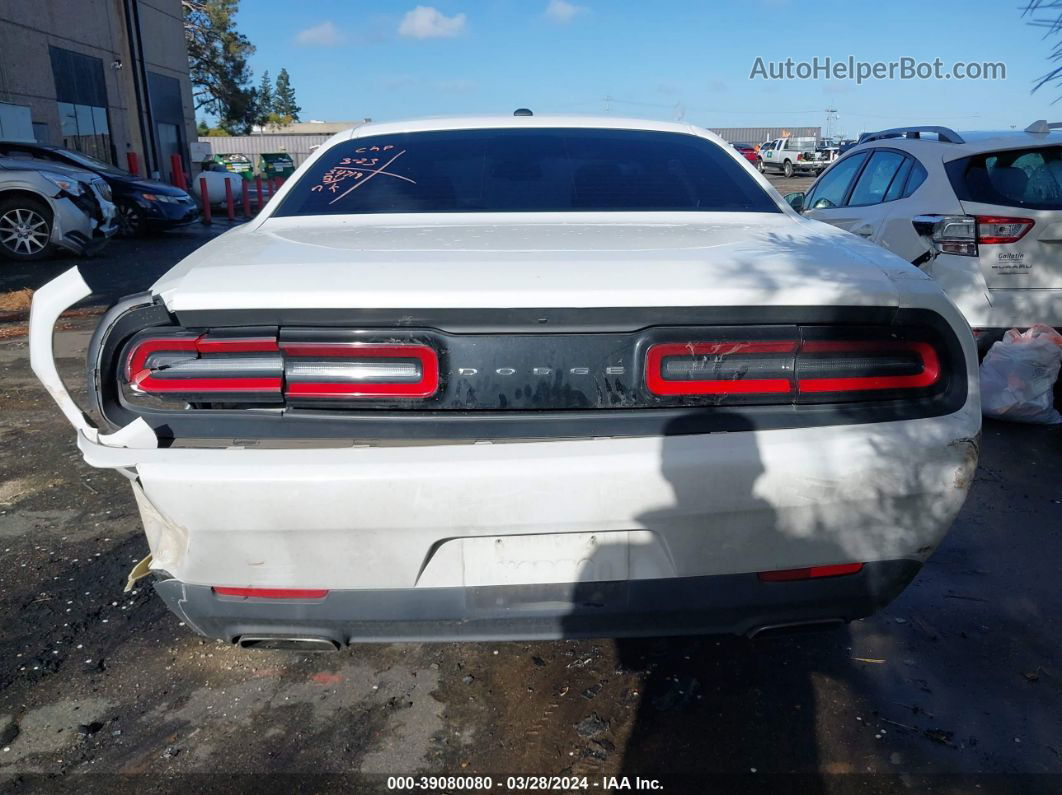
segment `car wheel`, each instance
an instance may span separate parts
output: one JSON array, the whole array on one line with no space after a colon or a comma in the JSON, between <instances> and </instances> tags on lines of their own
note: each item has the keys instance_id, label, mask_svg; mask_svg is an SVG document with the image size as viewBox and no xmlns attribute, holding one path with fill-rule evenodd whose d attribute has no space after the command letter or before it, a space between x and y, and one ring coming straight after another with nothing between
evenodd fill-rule
<instances>
[{"instance_id":1,"label":"car wheel","mask_svg":"<svg viewBox=\"0 0 1062 795\"><path fill-rule=\"evenodd\" d=\"M760 173L762 174L766 173L766 170L763 159L758 159L756 165L756 166Z\"/></svg>"},{"instance_id":2,"label":"car wheel","mask_svg":"<svg viewBox=\"0 0 1062 795\"><path fill-rule=\"evenodd\" d=\"M52 252L53 246L51 242L52 224L52 213L44 203L28 198L21 197L0 201L0 255L16 261L32 261L45 258Z\"/></svg>"},{"instance_id":3,"label":"car wheel","mask_svg":"<svg viewBox=\"0 0 1062 795\"><path fill-rule=\"evenodd\" d=\"M119 228L118 232L121 237L127 238L136 237L142 234L144 230L144 221L142 213L136 205L125 203L117 205L117 219Z\"/></svg>"},{"instance_id":4,"label":"car wheel","mask_svg":"<svg viewBox=\"0 0 1062 795\"><path fill-rule=\"evenodd\" d=\"M792 162L788 160L786 160L783 165L783 173L786 178L791 178L794 173L794 168Z\"/></svg>"}]
</instances>

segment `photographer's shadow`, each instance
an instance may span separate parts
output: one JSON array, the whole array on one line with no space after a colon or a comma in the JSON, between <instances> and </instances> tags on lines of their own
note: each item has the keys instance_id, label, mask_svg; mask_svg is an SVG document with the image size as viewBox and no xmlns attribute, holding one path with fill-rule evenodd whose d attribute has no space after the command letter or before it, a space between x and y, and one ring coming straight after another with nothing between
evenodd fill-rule
<instances>
[{"instance_id":1,"label":"photographer's shadow","mask_svg":"<svg viewBox=\"0 0 1062 795\"><path fill-rule=\"evenodd\" d=\"M710 607L693 619L699 635L679 635L681 620L674 614L688 611L695 599L674 603L636 630L639 635L663 635L616 640L617 667L624 673L641 677L635 718L616 739L617 751L622 752L621 773L631 776L654 777L673 774L691 782L703 776L760 773L803 774L802 789L813 791L822 785L821 726L818 720L821 681L850 675L848 630L839 624L798 633L782 630L765 632L752 639L732 634L705 634L741 615L749 622L741 631L753 630L770 612L741 605L742 594L718 594L710 600L723 605L723 616ZM691 464L698 436L685 434L682 420L673 423L661 444L661 472L673 492L674 500L639 517L642 527L666 537L671 562L679 576L690 576L714 552L730 561L740 557L742 549L760 550L801 545L813 557L826 562L843 559L843 554L827 536L813 532L797 539L781 525L771 505L756 494L765 470L753 432L737 432L712 436L726 452L726 468L713 468L713 483L708 484ZM578 591L591 594L595 584L585 582ZM728 586L707 581L704 588ZM770 583L770 587L785 588L787 583ZM706 514L706 496L714 496Z\"/></svg>"}]
</instances>

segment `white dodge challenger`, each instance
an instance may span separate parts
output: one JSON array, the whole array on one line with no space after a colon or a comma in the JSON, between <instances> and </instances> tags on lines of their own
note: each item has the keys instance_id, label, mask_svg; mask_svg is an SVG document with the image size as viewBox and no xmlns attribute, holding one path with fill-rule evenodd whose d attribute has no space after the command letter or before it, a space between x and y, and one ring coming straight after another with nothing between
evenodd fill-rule
<instances>
[{"instance_id":1,"label":"white dodge challenger","mask_svg":"<svg viewBox=\"0 0 1062 795\"><path fill-rule=\"evenodd\" d=\"M523 116L365 125L334 137L299 168L257 218L214 239L176 265L147 292L124 299L104 315L87 354L91 407L78 407L57 374L51 343L55 319L90 290L75 268L37 292L31 314L32 367L75 428L85 461L126 475L139 505L151 554L130 577L150 573L167 605L198 632L250 647L329 648L360 641L622 636L718 632L748 634L847 621L868 615L896 596L935 549L964 500L976 466L980 421L975 344L966 322L938 286L912 265L841 230L799 217L735 150L707 131L682 123Z\"/></svg>"}]
</instances>

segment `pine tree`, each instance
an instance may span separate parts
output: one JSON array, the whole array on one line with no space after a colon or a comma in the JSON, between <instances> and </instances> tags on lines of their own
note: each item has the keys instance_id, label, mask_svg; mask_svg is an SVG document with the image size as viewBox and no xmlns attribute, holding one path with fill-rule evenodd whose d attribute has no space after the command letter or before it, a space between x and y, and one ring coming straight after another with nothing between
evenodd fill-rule
<instances>
[{"instance_id":1,"label":"pine tree","mask_svg":"<svg viewBox=\"0 0 1062 795\"><path fill-rule=\"evenodd\" d=\"M276 97L268 70L264 72L258 88L255 93L255 123L261 126L267 125L272 119Z\"/></svg>"},{"instance_id":2,"label":"pine tree","mask_svg":"<svg viewBox=\"0 0 1062 795\"><path fill-rule=\"evenodd\" d=\"M273 107L274 113L288 123L299 121L299 114L301 109L296 102L295 92L290 83L290 77L285 68L281 68L276 79L275 97Z\"/></svg>"}]
</instances>

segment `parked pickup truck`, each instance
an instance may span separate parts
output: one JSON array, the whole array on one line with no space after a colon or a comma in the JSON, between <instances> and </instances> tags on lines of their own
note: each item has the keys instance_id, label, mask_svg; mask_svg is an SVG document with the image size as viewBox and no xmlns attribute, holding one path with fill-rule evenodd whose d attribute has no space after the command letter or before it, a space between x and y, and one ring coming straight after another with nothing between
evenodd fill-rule
<instances>
[{"instance_id":1,"label":"parked pickup truck","mask_svg":"<svg viewBox=\"0 0 1062 795\"><path fill-rule=\"evenodd\" d=\"M818 151L818 141L814 138L779 138L761 145L759 169L762 173L775 172L790 177L797 173L809 173L816 176L824 170L830 161L827 153Z\"/></svg>"}]
</instances>

